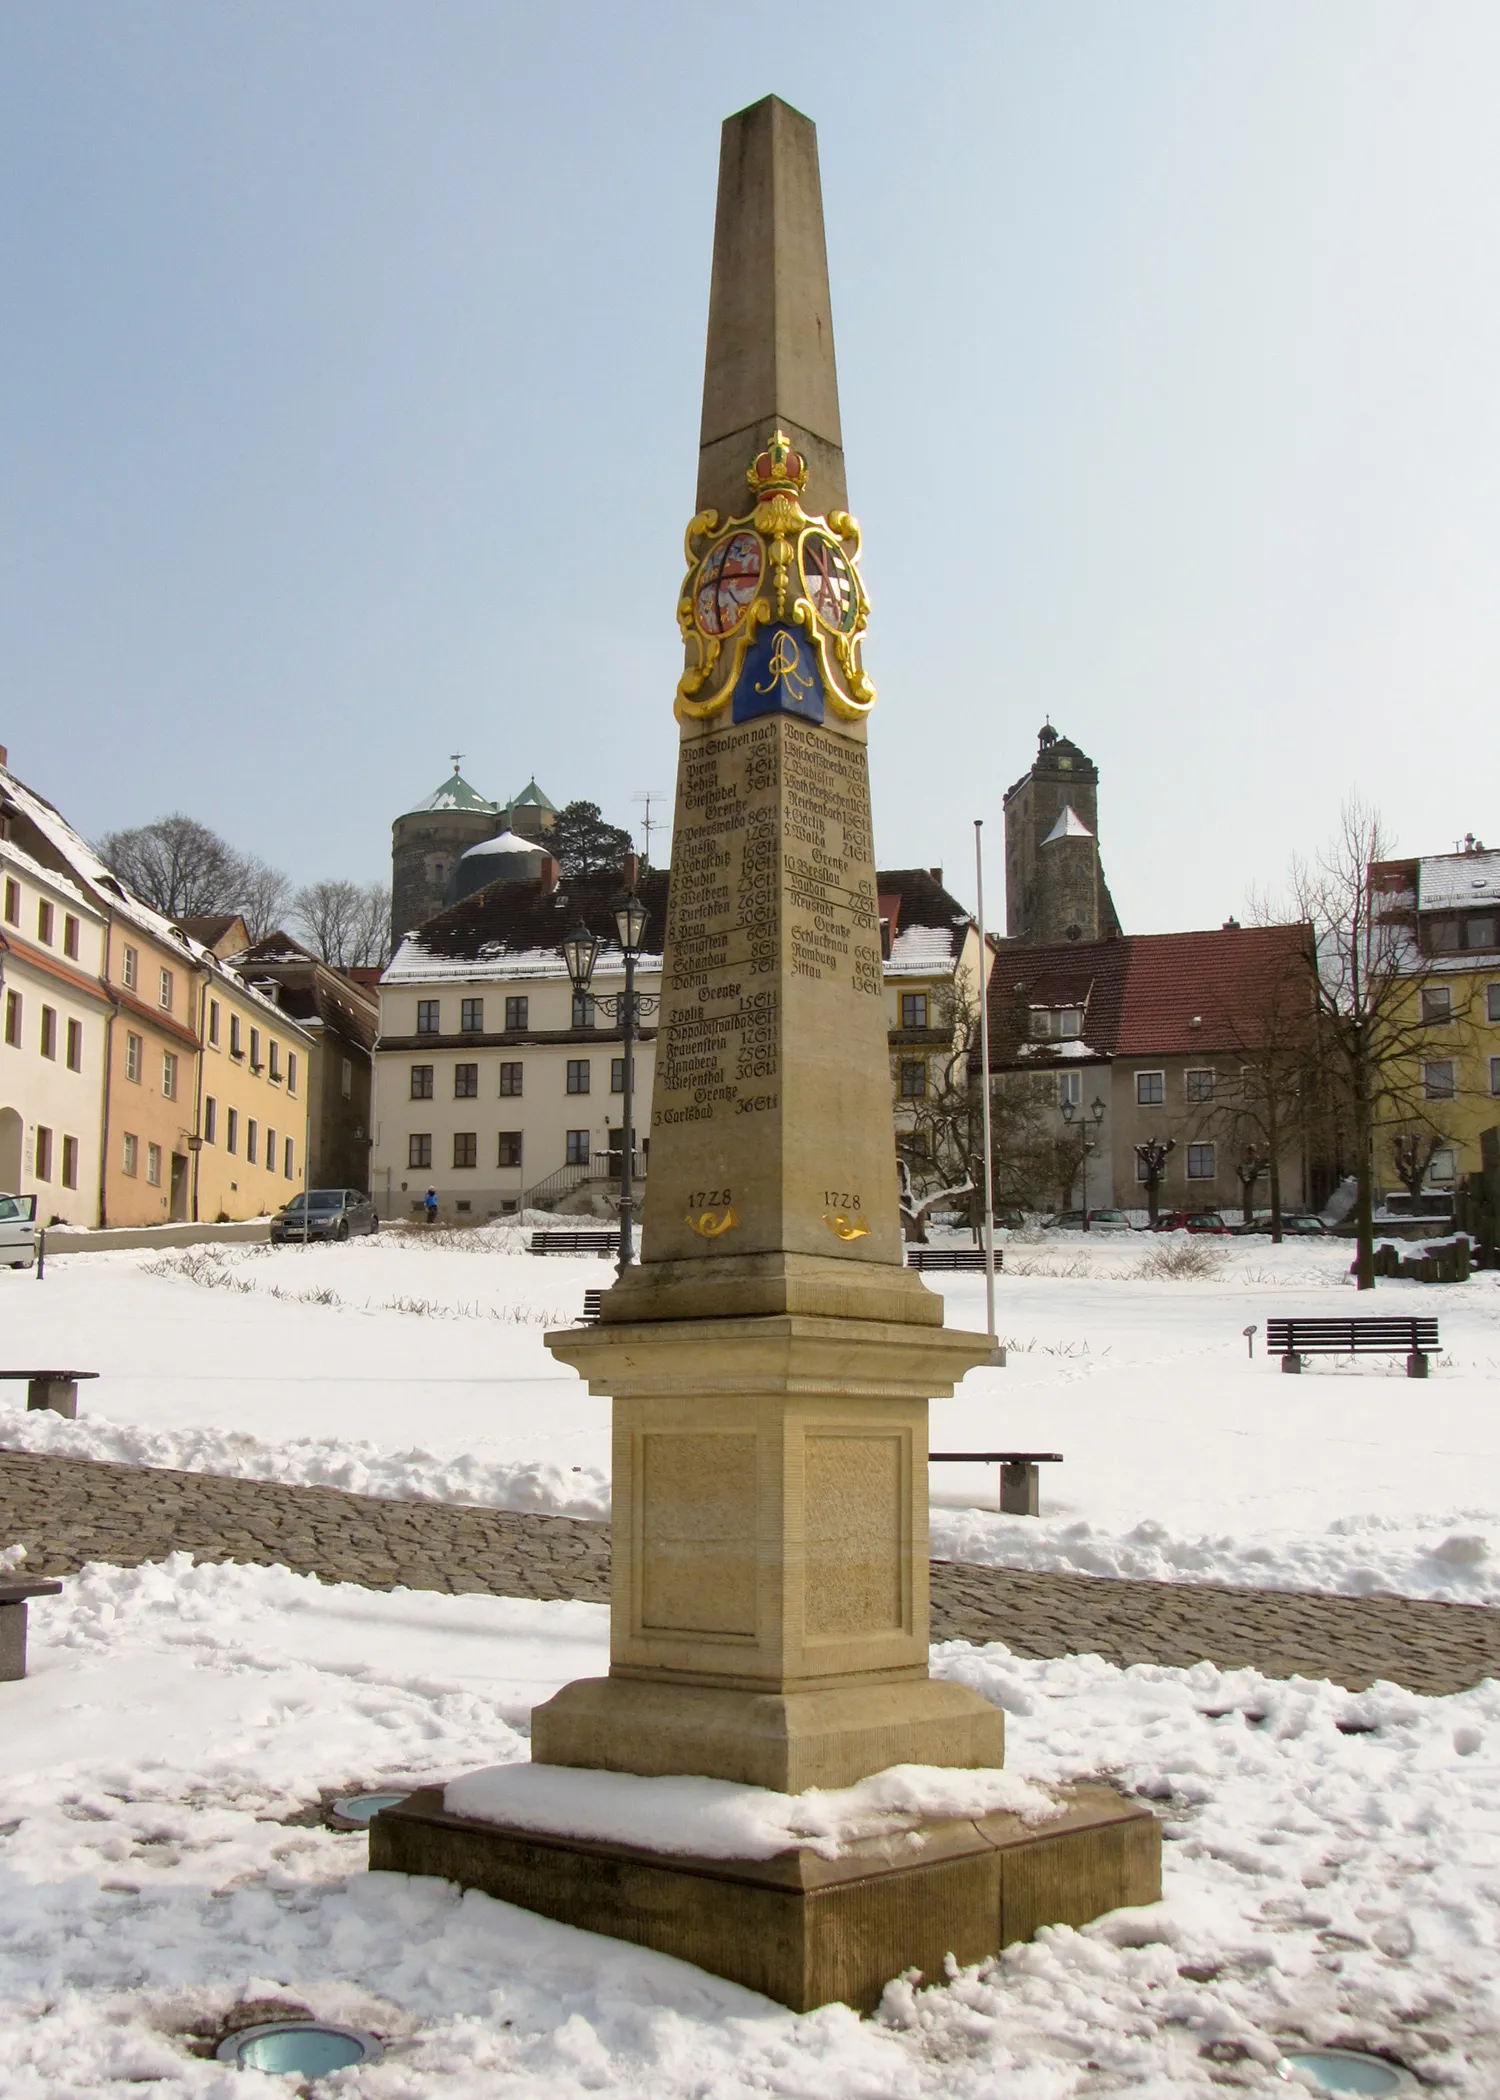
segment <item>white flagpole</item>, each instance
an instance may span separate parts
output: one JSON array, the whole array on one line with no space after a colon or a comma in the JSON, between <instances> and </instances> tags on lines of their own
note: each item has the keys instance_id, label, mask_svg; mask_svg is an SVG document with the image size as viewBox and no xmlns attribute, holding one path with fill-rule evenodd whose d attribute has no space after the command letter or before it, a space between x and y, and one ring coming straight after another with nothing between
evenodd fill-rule
<instances>
[{"instance_id":1,"label":"white flagpole","mask_svg":"<svg viewBox=\"0 0 1500 2100\"><path fill-rule=\"evenodd\" d=\"M987 944L984 903L982 842L982 820L974 820L976 863L977 913L980 954L979 977L980 1033L982 1084L983 1185L987 1331L992 1344L996 1343L994 1236L989 1036L987 986Z\"/></svg>"}]
</instances>

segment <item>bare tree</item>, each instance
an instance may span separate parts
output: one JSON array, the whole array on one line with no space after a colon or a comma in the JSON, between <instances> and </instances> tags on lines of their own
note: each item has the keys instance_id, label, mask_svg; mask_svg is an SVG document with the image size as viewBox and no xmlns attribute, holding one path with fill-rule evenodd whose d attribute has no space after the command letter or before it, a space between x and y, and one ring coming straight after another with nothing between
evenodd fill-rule
<instances>
[{"instance_id":1,"label":"bare tree","mask_svg":"<svg viewBox=\"0 0 1500 2100\"><path fill-rule=\"evenodd\" d=\"M1306 940L1301 938L1291 957L1294 966L1263 968L1246 997L1242 984L1237 997L1223 997L1212 1020L1236 1062L1234 1071L1215 1076L1212 1102L1204 1106L1199 1126L1211 1130L1235 1155L1245 1224L1253 1221L1254 1188L1262 1177L1267 1178L1273 1243L1283 1238L1282 1169L1289 1147L1305 1143L1320 1097L1314 1002L1300 958ZM1266 926L1282 923L1264 911L1259 922Z\"/></svg>"},{"instance_id":2,"label":"bare tree","mask_svg":"<svg viewBox=\"0 0 1500 2100\"><path fill-rule=\"evenodd\" d=\"M99 855L127 888L170 919L238 910L243 863L231 847L207 827L181 813L173 813L144 826L110 833L97 843Z\"/></svg>"},{"instance_id":3,"label":"bare tree","mask_svg":"<svg viewBox=\"0 0 1500 2100\"><path fill-rule=\"evenodd\" d=\"M293 884L285 873L254 856L248 856L241 862L237 909L244 920L252 942L260 941L279 928L292 902Z\"/></svg>"},{"instance_id":4,"label":"bare tree","mask_svg":"<svg viewBox=\"0 0 1500 2100\"><path fill-rule=\"evenodd\" d=\"M1303 960L1317 1015L1319 1060L1326 1084L1335 1089L1349 1130L1356 1187L1356 1278L1360 1290L1374 1287L1373 1222L1377 1131L1390 1123L1407 1130L1434 1127L1421 1080L1422 1056L1433 1045L1434 1025L1424 1016L1423 983L1436 981L1425 969L1417 943L1414 914L1378 873L1392 852L1378 815L1352 800L1344 809L1338 834L1314 863L1294 863L1292 883L1298 917L1305 926Z\"/></svg>"},{"instance_id":5,"label":"bare tree","mask_svg":"<svg viewBox=\"0 0 1500 2100\"><path fill-rule=\"evenodd\" d=\"M353 934L351 966L384 968L391 956L390 926L391 912L391 894L389 886L377 881L362 885Z\"/></svg>"},{"instance_id":6,"label":"bare tree","mask_svg":"<svg viewBox=\"0 0 1500 2100\"><path fill-rule=\"evenodd\" d=\"M297 891L293 903L298 926L321 959L338 969L383 965L389 958L390 893L377 881L362 886L346 880L325 880Z\"/></svg>"}]
</instances>

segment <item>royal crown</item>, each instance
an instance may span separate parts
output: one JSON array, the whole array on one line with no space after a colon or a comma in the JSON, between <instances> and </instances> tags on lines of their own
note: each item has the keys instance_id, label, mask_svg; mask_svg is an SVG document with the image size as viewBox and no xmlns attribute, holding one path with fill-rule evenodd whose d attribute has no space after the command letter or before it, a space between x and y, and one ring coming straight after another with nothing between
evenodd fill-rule
<instances>
[{"instance_id":1,"label":"royal crown","mask_svg":"<svg viewBox=\"0 0 1500 2100\"><path fill-rule=\"evenodd\" d=\"M747 483L758 495L787 489L800 493L806 485L808 470L806 461L792 446L786 434L778 429L765 449L759 453L747 473Z\"/></svg>"}]
</instances>

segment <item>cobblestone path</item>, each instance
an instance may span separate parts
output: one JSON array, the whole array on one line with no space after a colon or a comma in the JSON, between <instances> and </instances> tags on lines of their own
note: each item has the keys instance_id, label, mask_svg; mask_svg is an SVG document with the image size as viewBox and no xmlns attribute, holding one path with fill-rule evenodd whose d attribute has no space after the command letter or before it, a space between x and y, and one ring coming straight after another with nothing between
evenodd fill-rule
<instances>
[{"instance_id":1,"label":"cobblestone path","mask_svg":"<svg viewBox=\"0 0 1500 2100\"><path fill-rule=\"evenodd\" d=\"M605 1601L608 1595L608 1525L429 1502L375 1499L333 1490L0 1451L0 1544L27 1543L27 1573L66 1575L93 1558L131 1565L183 1549L206 1558L273 1564L363 1585ZM1326 1677L1355 1690L1383 1677L1423 1693L1447 1693L1500 1674L1500 1610L1389 1598L1352 1599L1311 1594L1054 1575L939 1562L932 1564L933 1638L998 1639L1028 1658L1094 1651L1114 1662L1189 1666L1205 1657L1224 1667L1253 1666L1268 1675Z\"/></svg>"}]
</instances>

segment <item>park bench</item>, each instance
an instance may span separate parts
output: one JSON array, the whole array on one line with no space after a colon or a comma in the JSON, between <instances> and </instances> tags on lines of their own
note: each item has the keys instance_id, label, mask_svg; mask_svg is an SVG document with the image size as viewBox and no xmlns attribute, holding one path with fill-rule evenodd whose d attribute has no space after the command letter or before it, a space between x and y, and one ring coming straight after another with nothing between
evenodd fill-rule
<instances>
[{"instance_id":1,"label":"park bench","mask_svg":"<svg viewBox=\"0 0 1500 2100\"><path fill-rule=\"evenodd\" d=\"M26 1674L27 1606L32 1597L61 1594L62 1584L56 1580L44 1579L19 1580L0 1572L0 1682L20 1680Z\"/></svg>"},{"instance_id":2,"label":"park bench","mask_svg":"<svg viewBox=\"0 0 1500 2100\"><path fill-rule=\"evenodd\" d=\"M528 1252L538 1255L578 1254L615 1255L619 1253L619 1234L617 1230L606 1228L569 1230L548 1228L532 1232L528 1242Z\"/></svg>"},{"instance_id":3,"label":"park bench","mask_svg":"<svg viewBox=\"0 0 1500 2100\"><path fill-rule=\"evenodd\" d=\"M912 1269L930 1271L977 1271L984 1274L986 1268L985 1253L982 1247L951 1247L912 1245L906 1249L906 1266ZM998 1273L1003 1269L1003 1249L997 1247L994 1252L994 1269Z\"/></svg>"},{"instance_id":4,"label":"park bench","mask_svg":"<svg viewBox=\"0 0 1500 2100\"><path fill-rule=\"evenodd\" d=\"M583 1310L579 1320L581 1324L591 1325L599 1324L602 1317L602 1301L603 1291L602 1287L585 1291Z\"/></svg>"},{"instance_id":5,"label":"park bench","mask_svg":"<svg viewBox=\"0 0 1500 2100\"><path fill-rule=\"evenodd\" d=\"M27 1410L50 1409L69 1419L77 1419L78 1382L97 1378L99 1374L91 1371L65 1370L0 1370L0 1381L26 1380L28 1384Z\"/></svg>"},{"instance_id":6,"label":"park bench","mask_svg":"<svg viewBox=\"0 0 1500 2100\"><path fill-rule=\"evenodd\" d=\"M1408 1377L1425 1378L1428 1373L1428 1356L1440 1348L1437 1317L1374 1316L1278 1318L1267 1320L1267 1353L1280 1354L1282 1372L1300 1373L1304 1356L1317 1354L1406 1353Z\"/></svg>"},{"instance_id":7,"label":"park bench","mask_svg":"<svg viewBox=\"0 0 1500 2100\"><path fill-rule=\"evenodd\" d=\"M929 1462L998 1463L1001 1467L999 1509L1002 1514L1037 1516L1039 1512L1039 1464L1063 1462L1063 1454L1028 1452L929 1452Z\"/></svg>"}]
</instances>

